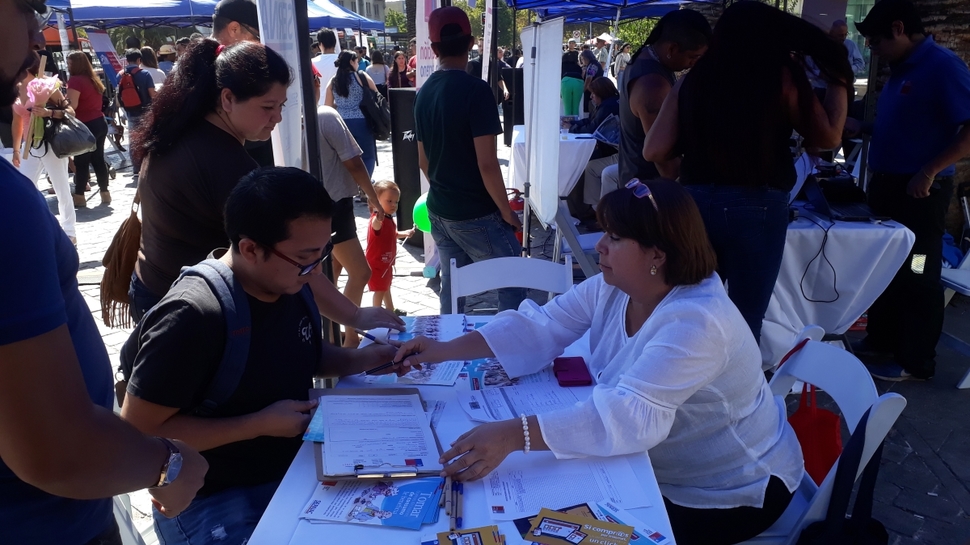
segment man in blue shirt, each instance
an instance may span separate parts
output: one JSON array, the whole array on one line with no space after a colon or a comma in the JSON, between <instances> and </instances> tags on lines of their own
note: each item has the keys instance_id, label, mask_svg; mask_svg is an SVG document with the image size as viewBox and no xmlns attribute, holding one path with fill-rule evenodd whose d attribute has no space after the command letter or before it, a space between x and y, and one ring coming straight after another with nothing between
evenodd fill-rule
<instances>
[{"instance_id":1,"label":"man in blue shirt","mask_svg":"<svg viewBox=\"0 0 970 545\"><path fill-rule=\"evenodd\" d=\"M0 543L31 544L121 544L111 509L110 496L162 484L150 490L166 516L173 516L186 507L202 484L207 465L195 450L181 443L145 436L113 414L110 362L92 315L77 288L78 255L33 184L7 162L0 159L0 224L1 236L0 299ZM6 0L0 3L0 106L9 106L17 96L16 84L36 60L41 37L38 13L47 13L43 0Z\"/></svg>"},{"instance_id":2,"label":"man in blue shirt","mask_svg":"<svg viewBox=\"0 0 970 545\"><path fill-rule=\"evenodd\" d=\"M150 110L150 106L156 95L154 81L149 73L139 67L142 57L139 49L127 49L126 54L127 67L123 71L131 76L140 101L138 105L126 104L128 94L123 94L123 82L119 84L118 92L119 102L125 110L128 121L129 135L135 134L141 122L142 117ZM129 150L133 167L133 179L137 185L139 177L141 164L141 157L137 155L134 146L129 145Z\"/></svg>"},{"instance_id":3,"label":"man in blue shirt","mask_svg":"<svg viewBox=\"0 0 970 545\"><path fill-rule=\"evenodd\" d=\"M953 191L954 163L970 154L970 71L965 63L951 51L936 44L931 36L927 36L917 10L909 0L881 0L856 27L866 39L873 53L890 63L892 74L879 96L875 124L869 127L849 118L846 124L847 132L872 132L868 166L873 174L868 187L869 204L877 214L890 216L915 232L916 240L910 254L889 286L869 310L867 336L860 347L862 354L892 356L892 363L869 366L874 377L886 380L926 380L935 373L935 348L942 330L944 305L943 290L940 283L945 214Z\"/></svg>"}]
</instances>

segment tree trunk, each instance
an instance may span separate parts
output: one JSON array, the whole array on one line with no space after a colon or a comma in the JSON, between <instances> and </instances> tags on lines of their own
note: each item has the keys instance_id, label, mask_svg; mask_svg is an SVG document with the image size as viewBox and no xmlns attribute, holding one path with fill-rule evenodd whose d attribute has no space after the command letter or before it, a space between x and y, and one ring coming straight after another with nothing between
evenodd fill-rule
<instances>
[{"instance_id":1,"label":"tree trunk","mask_svg":"<svg viewBox=\"0 0 970 545\"><path fill-rule=\"evenodd\" d=\"M970 62L970 8L965 0L913 0L921 15L927 32L932 34L937 43L953 51L966 62ZM960 235L963 225L963 218L958 199L953 199L947 218L947 228L956 238ZM962 195L961 186L965 184L970 188L970 160L964 159L957 164L954 182L956 196Z\"/></svg>"},{"instance_id":2,"label":"tree trunk","mask_svg":"<svg viewBox=\"0 0 970 545\"><path fill-rule=\"evenodd\" d=\"M405 8L407 20L407 35L411 37L416 37L416 23L415 19L416 9L416 0L405 0Z\"/></svg>"}]
</instances>

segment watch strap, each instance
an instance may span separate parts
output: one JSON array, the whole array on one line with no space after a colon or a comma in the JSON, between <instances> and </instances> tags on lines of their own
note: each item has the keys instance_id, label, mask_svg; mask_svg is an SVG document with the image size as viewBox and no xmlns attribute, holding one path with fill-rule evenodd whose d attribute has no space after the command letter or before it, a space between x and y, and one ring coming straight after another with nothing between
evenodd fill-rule
<instances>
[{"instance_id":1,"label":"watch strap","mask_svg":"<svg viewBox=\"0 0 970 545\"><path fill-rule=\"evenodd\" d=\"M168 449L168 455L160 471L159 481L152 487L155 488L167 486L170 482L168 478L169 469L173 459L180 454L179 449L168 439L161 437L155 437Z\"/></svg>"}]
</instances>

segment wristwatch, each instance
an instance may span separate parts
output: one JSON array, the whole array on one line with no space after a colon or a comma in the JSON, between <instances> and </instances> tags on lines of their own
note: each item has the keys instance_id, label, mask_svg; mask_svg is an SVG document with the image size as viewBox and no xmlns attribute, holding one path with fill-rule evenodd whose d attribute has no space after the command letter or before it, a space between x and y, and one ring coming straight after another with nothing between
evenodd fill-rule
<instances>
[{"instance_id":1,"label":"wristwatch","mask_svg":"<svg viewBox=\"0 0 970 545\"><path fill-rule=\"evenodd\" d=\"M176 446L170 440L160 437L155 437L165 445L169 452L169 455L161 468L159 480L152 488L159 488L167 486L173 482L179 475L182 465L182 455Z\"/></svg>"}]
</instances>

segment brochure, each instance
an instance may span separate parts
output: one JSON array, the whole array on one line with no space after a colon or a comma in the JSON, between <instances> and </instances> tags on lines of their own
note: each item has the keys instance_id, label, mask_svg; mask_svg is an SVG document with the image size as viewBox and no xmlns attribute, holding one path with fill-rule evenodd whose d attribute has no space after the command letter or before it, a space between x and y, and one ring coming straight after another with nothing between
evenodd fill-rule
<instances>
[{"instance_id":1,"label":"brochure","mask_svg":"<svg viewBox=\"0 0 970 545\"><path fill-rule=\"evenodd\" d=\"M558 512L543 508L535 518L534 522L528 533L523 537L525 540L548 545L589 545L593 544L604 545L629 545L633 530L632 526L613 523L583 516Z\"/></svg>"},{"instance_id":2,"label":"brochure","mask_svg":"<svg viewBox=\"0 0 970 545\"><path fill-rule=\"evenodd\" d=\"M432 519L428 511L439 511L438 501L441 494L444 480L438 476L418 479L393 481L387 480L365 480L331 481L320 483L299 517L312 522L337 522L389 526L417 529Z\"/></svg>"}]
</instances>

